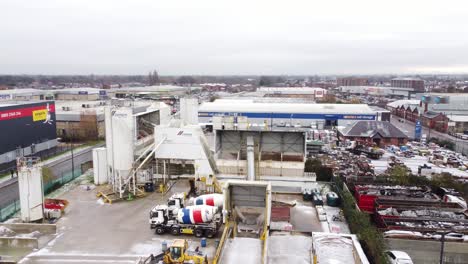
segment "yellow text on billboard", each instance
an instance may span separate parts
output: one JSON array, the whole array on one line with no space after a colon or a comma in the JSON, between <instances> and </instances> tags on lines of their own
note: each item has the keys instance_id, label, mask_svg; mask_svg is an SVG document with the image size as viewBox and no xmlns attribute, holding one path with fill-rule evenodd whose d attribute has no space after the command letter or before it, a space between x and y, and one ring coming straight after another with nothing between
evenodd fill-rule
<instances>
[{"instance_id":1,"label":"yellow text on billboard","mask_svg":"<svg viewBox=\"0 0 468 264\"><path fill-rule=\"evenodd\" d=\"M41 110L36 110L32 112L33 119L34 123L35 121L39 121L46 120L47 116L47 110L45 109Z\"/></svg>"}]
</instances>

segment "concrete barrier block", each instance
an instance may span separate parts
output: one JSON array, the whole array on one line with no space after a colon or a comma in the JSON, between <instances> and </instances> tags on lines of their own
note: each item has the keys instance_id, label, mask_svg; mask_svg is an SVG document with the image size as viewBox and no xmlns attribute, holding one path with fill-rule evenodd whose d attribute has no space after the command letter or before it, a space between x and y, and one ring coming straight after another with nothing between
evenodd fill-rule
<instances>
[{"instance_id":1,"label":"concrete barrier block","mask_svg":"<svg viewBox=\"0 0 468 264\"><path fill-rule=\"evenodd\" d=\"M57 232L57 228L56 224L46 224L24 223L0 223L0 226L3 226L17 233L30 233L36 231L40 232L42 234L56 234Z\"/></svg>"},{"instance_id":2,"label":"concrete barrier block","mask_svg":"<svg viewBox=\"0 0 468 264\"><path fill-rule=\"evenodd\" d=\"M11 237L0 237L0 247L5 248L32 248L37 249L39 245L38 244L38 239L36 238L31 238Z\"/></svg>"}]
</instances>

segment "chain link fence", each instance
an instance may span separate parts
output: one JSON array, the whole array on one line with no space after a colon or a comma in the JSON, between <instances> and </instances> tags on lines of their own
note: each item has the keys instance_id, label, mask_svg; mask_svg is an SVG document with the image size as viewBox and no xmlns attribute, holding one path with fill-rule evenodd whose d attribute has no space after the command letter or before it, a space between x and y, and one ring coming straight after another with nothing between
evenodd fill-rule
<instances>
[{"instance_id":1,"label":"chain link fence","mask_svg":"<svg viewBox=\"0 0 468 264\"><path fill-rule=\"evenodd\" d=\"M75 168L74 172L70 171L71 172L64 173L58 177L45 183L44 184L44 194L46 195L56 190L64 185L69 182L82 175L82 171L81 168Z\"/></svg>"},{"instance_id":2,"label":"chain link fence","mask_svg":"<svg viewBox=\"0 0 468 264\"><path fill-rule=\"evenodd\" d=\"M14 200L6 206L0 208L0 222L2 222L6 220L12 216L18 211L20 210L20 201L18 200Z\"/></svg>"},{"instance_id":3,"label":"chain link fence","mask_svg":"<svg viewBox=\"0 0 468 264\"><path fill-rule=\"evenodd\" d=\"M81 168L75 168L74 172L70 172L64 173L58 177L54 179L44 183L43 190L44 188L44 194L46 195L56 190L64 185L69 182L82 175L82 171ZM0 207L0 223L8 219L17 213L21 208L19 199L15 199L10 202L6 206Z\"/></svg>"},{"instance_id":4,"label":"chain link fence","mask_svg":"<svg viewBox=\"0 0 468 264\"><path fill-rule=\"evenodd\" d=\"M59 155L68 151L72 148L68 145L61 145L50 149L46 150L33 154L34 156L38 157L42 160L45 160L55 156ZM9 174L12 170L16 172L16 159L15 161L9 162L1 165L0 168L0 175L5 174Z\"/></svg>"}]
</instances>

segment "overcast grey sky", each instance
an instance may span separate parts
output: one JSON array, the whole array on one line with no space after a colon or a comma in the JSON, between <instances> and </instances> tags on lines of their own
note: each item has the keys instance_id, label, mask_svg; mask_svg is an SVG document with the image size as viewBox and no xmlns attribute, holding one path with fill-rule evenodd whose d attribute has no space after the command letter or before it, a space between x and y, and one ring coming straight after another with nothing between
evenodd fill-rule
<instances>
[{"instance_id":1,"label":"overcast grey sky","mask_svg":"<svg viewBox=\"0 0 468 264\"><path fill-rule=\"evenodd\" d=\"M157 69L163 75L192 74L350 74L452 72L457 73L468 73L468 1L399 0L384 1L372 0L323 0L285 1L265 0L184 0L147 1L133 0L0 0L0 74L145 74L152 69Z\"/></svg>"}]
</instances>

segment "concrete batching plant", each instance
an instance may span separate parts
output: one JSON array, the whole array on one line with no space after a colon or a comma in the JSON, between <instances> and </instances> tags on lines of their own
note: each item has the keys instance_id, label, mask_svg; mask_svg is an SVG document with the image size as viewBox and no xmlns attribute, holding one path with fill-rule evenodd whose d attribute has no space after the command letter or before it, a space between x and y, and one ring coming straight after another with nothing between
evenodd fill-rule
<instances>
[{"instance_id":1,"label":"concrete batching plant","mask_svg":"<svg viewBox=\"0 0 468 264\"><path fill-rule=\"evenodd\" d=\"M162 123L167 123L170 118L170 108L163 103L155 103L147 104L128 101L129 102L121 102L117 105L106 107L105 111L106 133L106 149L100 149L94 150L94 165L97 179L99 183L110 183L112 187L113 195L121 199L127 191L136 195L138 190L137 185L137 176L138 172L149 159L154 152L155 145L154 138L154 127Z\"/></svg>"}]
</instances>

